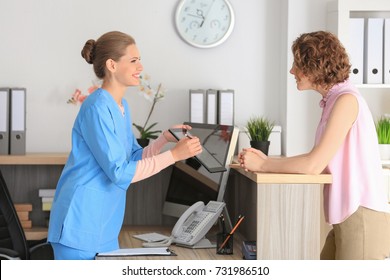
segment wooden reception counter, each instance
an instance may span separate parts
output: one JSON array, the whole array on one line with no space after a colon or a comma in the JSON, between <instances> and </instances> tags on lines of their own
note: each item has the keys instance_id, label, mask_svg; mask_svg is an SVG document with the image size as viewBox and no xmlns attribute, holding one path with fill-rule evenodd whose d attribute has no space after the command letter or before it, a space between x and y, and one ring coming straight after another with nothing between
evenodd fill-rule
<instances>
[{"instance_id":1,"label":"wooden reception counter","mask_svg":"<svg viewBox=\"0 0 390 280\"><path fill-rule=\"evenodd\" d=\"M320 251L320 215L322 204L321 198L322 185L333 182L330 174L315 175L293 174L259 173L247 172L237 164L232 164L230 167L238 172L235 181L237 199L244 214L247 210L251 224L256 224L257 259L319 259ZM252 214L249 206L253 200L256 205L256 213ZM246 195L240 194L240 190L247 193Z\"/></svg>"}]
</instances>

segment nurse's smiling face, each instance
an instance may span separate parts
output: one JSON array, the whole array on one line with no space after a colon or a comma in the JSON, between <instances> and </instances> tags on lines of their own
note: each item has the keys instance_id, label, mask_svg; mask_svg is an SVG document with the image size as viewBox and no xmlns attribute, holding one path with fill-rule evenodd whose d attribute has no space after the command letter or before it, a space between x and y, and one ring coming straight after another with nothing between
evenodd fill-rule
<instances>
[{"instance_id":1,"label":"nurse's smiling face","mask_svg":"<svg viewBox=\"0 0 390 280\"><path fill-rule=\"evenodd\" d=\"M127 46L125 54L116 62L116 70L113 74L116 80L121 84L125 86L132 86L139 85L140 81L140 74L143 69L143 67L140 61L141 60L140 55L138 49L135 44Z\"/></svg>"}]
</instances>

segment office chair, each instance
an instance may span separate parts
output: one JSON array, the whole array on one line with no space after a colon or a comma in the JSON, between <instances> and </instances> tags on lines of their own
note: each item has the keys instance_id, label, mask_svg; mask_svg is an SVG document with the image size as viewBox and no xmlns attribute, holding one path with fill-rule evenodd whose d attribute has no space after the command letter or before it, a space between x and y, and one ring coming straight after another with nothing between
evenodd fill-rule
<instances>
[{"instance_id":1,"label":"office chair","mask_svg":"<svg viewBox=\"0 0 390 280\"><path fill-rule=\"evenodd\" d=\"M55 259L51 245L44 240L32 242L27 241L16 211L3 176L0 169L0 260L7 260L17 259L26 260L40 260Z\"/></svg>"}]
</instances>

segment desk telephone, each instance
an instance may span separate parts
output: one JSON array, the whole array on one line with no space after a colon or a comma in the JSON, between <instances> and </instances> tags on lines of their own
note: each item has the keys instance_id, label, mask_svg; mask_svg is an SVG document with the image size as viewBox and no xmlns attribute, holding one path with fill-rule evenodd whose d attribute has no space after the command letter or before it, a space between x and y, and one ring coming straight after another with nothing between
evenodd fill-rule
<instances>
[{"instance_id":1,"label":"desk telephone","mask_svg":"<svg viewBox=\"0 0 390 280\"><path fill-rule=\"evenodd\" d=\"M204 244L200 244L204 240L202 240L207 233L217 220L225 205L224 202L211 201L206 205L201 201L194 203L189 209L187 209L179 219L172 230L171 237L166 240L158 242L151 242L143 243L143 247L153 247L168 246L172 243L176 243L178 245L196 248L199 243L198 249L199 248L215 247L207 239Z\"/></svg>"}]
</instances>

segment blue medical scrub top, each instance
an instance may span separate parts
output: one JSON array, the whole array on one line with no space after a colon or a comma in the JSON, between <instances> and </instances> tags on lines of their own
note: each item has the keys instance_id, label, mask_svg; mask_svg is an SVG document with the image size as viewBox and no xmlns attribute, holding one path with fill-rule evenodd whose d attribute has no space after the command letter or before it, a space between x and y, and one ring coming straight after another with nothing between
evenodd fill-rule
<instances>
[{"instance_id":1,"label":"blue medical scrub top","mask_svg":"<svg viewBox=\"0 0 390 280\"><path fill-rule=\"evenodd\" d=\"M126 201L126 192L134 175L137 161L142 158L142 149L138 144L132 132L132 123L127 102L123 98L124 116L111 95L103 89L98 89L84 101L76 118L72 132L72 150L58 182L50 216L48 238L48 242L55 242L77 249L95 252L113 250L119 248L118 237L123 221Z\"/></svg>"}]
</instances>

